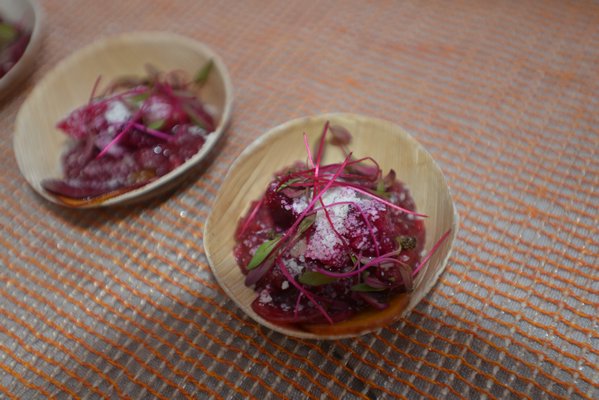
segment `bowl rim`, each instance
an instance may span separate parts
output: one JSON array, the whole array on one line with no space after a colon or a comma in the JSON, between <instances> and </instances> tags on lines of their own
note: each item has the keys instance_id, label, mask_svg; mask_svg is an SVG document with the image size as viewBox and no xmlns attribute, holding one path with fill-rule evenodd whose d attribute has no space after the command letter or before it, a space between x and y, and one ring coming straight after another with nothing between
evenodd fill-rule
<instances>
[{"instance_id":1,"label":"bowl rim","mask_svg":"<svg viewBox=\"0 0 599 400\"><path fill-rule=\"evenodd\" d=\"M214 202L221 200L221 188L241 163L251 156L254 150L263 146L270 138L285 135L290 128L315 119L324 121L339 118L344 119L365 120L389 124L400 129L411 142L430 157L432 163L440 175L447 190L451 206L452 221L450 233L447 238L450 244L447 253L439 262L441 266L431 279L432 284L426 289L422 297L426 296L437 282L439 277L444 271L452 254L455 241L459 227L459 216L452 192L445 175L436 161L424 146L412 136L409 132L399 125L389 120L367 116L363 114L344 112L327 112L329 113L316 114L292 119L270 128L266 132L259 136L239 154L226 173ZM206 257L214 278L225 293L245 314L260 325L287 336L303 339L322 340L332 340L352 338L376 332L404 317L420 302L422 298L412 304L412 296L409 296L408 304L394 320L385 325L363 330L359 332L336 334L319 334L294 328L289 328L280 326L252 313L248 313L238 302L237 297L227 285L223 284L223 278L216 270L210 248L206 242L213 225L217 223L213 207L206 221L203 233L203 245ZM239 268L236 262L234 267Z\"/></svg>"},{"instance_id":2,"label":"bowl rim","mask_svg":"<svg viewBox=\"0 0 599 400\"><path fill-rule=\"evenodd\" d=\"M35 61L34 56L40 49L43 37L42 35L45 18L44 10L39 1L40 0L15 0L15 2L20 3L26 2L32 8L34 20L31 29L31 36L23 54L15 64L0 80L0 98L9 94L21 80L25 78L27 70L33 68Z\"/></svg>"},{"instance_id":3,"label":"bowl rim","mask_svg":"<svg viewBox=\"0 0 599 400\"><path fill-rule=\"evenodd\" d=\"M159 188L182 177L207 156L224 134L230 122L232 114L234 97L232 80L225 64L221 57L207 45L190 37L166 31L154 30L134 31L108 36L87 45L75 51L55 65L42 79L30 93L17 113L13 138L13 148L19 168L27 181L39 195L53 203L69 208L85 209L105 207L133 203L139 200L159 194ZM52 79L66 67L72 67L79 59L88 57L96 52L116 44L121 45L125 42L133 46L140 42L167 42L172 41L183 44L189 48L202 53L212 60L222 79L224 91L224 105L219 122L215 130L208 135L205 142L197 153L185 162L168 173L151 182L140 187L109 198L76 206L63 203L30 181L23 172L22 161L17 150L16 137L23 129L24 109L31 99L37 97L38 92L42 89L40 83Z\"/></svg>"}]
</instances>

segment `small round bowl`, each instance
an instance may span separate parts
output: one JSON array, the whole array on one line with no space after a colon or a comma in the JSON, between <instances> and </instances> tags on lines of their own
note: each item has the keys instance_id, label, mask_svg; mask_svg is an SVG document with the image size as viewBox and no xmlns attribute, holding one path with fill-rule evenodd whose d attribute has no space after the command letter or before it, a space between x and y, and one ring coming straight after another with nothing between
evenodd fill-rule
<instances>
[{"instance_id":1,"label":"small round bowl","mask_svg":"<svg viewBox=\"0 0 599 400\"><path fill-rule=\"evenodd\" d=\"M43 12L37 0L0 0L0 15L12 23L18 23L31 32L31 36L24 53L14 66L0 79L0 98L9 94L11 90L15 88L17 83L22 80L35 64L35 57L41 46L42 36L41 32L42 28Z\"/></svg>"},{"instance_id":2,"label":"small round bowl","mask_svg":"<svg viewBox=\"0 0 599 400\"><path fill-rule=\"evenodd\" d=\"M215 204L205 226L204 245L209 262L216 279L227 294L242 310L259 323L281 333L294 337L318 339L337 339L356 336L377 330L396 321L413 309L434 285L447 263L458 226L458 216L446 181L440 169L431 156L420 144L401 128L387 121L351 114L325 114L291 121L278 126L259 138L243 152L230 169L216 199ZM324 324L293 327L276 325L262 318L253 311L251 304L258 294L244 285L244 277L234 258L233 249L235 245L234 234L240 217L246 214L251 202L260 198L276 172L298 160L306 160L303 133L307 133L313 149L326 121L330 121L332 125L343 125L353 135L349 147L356 157L372 156L380 164L383 174L394 168L399 180L406 183L416 203L419 212L429 215L425 220L426 240L424 251L428 252L446 231L450 233L415 279L413 292L398 295L386 310L363 312L346 321L332 325ZM342 162L340 152L327 151L323 163Z\"/></svg>"},{"instance_id":3,"label":"small round bowl","mask_svg":"<svg viewBox=\"0 0 599 400\"><path fill-rule=\"evenodd\" d=\"M206 158L224 132L231 116L233 96L232 85L226 68L219 56L203 44L189 38L165 32L137 32L104 39L87 46L61 62L39 83L23 104L17 115L13 145L19 168L30 185L43 197L55 203L76 208L85 208L116 205L141 201L173 188L195 166ZM146 64L150 64L163 71L182 70L193 76L208 60L213 60L213 68L199 95L203 103L215 110L217 125L197 154L167 174L139 188L88 200L65 201L50 194L43 189L42 182L47 179L59 179L63 177L61 159L71 139L56 128L57 122L78 107L87 103L96 80L100 75L104 83L123 76L144 76Z\"/></svg>"}]
</instances>

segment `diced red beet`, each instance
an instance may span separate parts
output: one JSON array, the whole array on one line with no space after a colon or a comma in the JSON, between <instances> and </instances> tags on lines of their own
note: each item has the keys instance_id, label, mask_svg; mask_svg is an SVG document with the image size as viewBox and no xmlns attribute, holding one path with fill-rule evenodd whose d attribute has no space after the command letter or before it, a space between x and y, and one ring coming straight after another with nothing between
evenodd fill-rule
<instances>
[{"instance_id":1,"label":"diced red beet","mask_svg":"<svg viewBox=\"0 0 599 400\"><path fill-rule=\"evenodd\" d=\"M107 110L107 102L95 102L76 109L72 112L64 119L57 124L57 127L67 134L77 139L82 139L88 136L94 136L108 129L109 125L105 117L104 117Z\"/></svg>"},{"instance_id":2,"label":"diced red beet","mask_svg":"<svg viewBox=\"0 0 599 400\"><path fill-rule=\"evenodd\" d=\"M292 200L280 191L277 191L278 183L274 181L269 187L264 197L264 205L269 211L275 225L285 229L290 227L298 216L294 214L292 207Z\"/></svg>"}]
</instances>

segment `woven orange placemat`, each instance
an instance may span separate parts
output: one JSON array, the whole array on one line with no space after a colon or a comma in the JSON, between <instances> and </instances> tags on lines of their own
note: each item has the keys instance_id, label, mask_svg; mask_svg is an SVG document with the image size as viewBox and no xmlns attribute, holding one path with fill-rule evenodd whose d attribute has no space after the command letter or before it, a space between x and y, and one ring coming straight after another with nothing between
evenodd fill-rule
<instances>
[{"instance_id":1,"label":"woven orange placemat","mask_svg":"<svg viewBox=\"0 0 599 400\"><path fill-rule=\"evenodd\" d=\"M599 398L599 273L598 269L599 101L599 5L592 1L338 1L116 1L42 0L46 15L44 46L35 71L16 93L0 104L0 397L15 398L383 398ZM203 227L226 170L243 148L269 128L296 117L332 111L355 112L387 119L405 127L433 154L446 174L461 216L461 226L448 268L433 291L406 319L380 332L355 339L326 342L296 340L271 332L245 317L218 288L207 265L202 242ZM222 152L208 168L173 193L134 207L78 212L53 206L36 196L19 173L12 152L11 137L17 110L33 86L62 58L101 37L132 30L169 30L203 41L218 52L230 68L236 92L234 116Z\"/></svg>"}]
</instances>

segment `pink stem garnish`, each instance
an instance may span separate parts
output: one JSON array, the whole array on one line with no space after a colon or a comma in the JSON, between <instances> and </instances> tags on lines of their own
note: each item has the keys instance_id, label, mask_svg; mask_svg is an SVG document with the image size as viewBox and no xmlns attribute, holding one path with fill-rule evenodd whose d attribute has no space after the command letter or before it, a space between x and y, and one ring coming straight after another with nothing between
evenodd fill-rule
<instances>
[{"instance_id":1,"label":"pink stem garnish","mask_svg":"<svg viewBox=\"0 0 599 400\"><path fill-rule=\"evenodd\" d=\"M134 123L133 126L137 129L143 132L164 140L169 141L173 141L174 137L170 135L160 131L149 128L139 123Z\"/></svg>"},{"instance_id":2,"label":"pink stem garnish","mask_svg":"<svg viewBox=\"0 0 599 400\"><path fill-rule=\"evenodd\" d=\"M98 154L95 159L98 159L105 155L111 147L119 141L125 134L131 130L134 124L133 119L129 120L124 128L119 134L114 137L112 141L107 144Z\"/></svg>"},{"instance_id":3,"label":"pink stem garnish","mask_svg":"<svg viewBox=\"0 0 599 400\"><path fill-rule=\"evenodd\" d=\"M401 249L396 250L374 258L367 263L363 265L359 268L348 272L342 273L338 273L332 272L322 268L316 267L317 271L325 275L336 278L345 278L357 275L360 273L373 266L379 265L385 262L399 262L398 260L392 257L397 255L400 253Z\"/></svg>"},{"instance_id":4,"label":"pink stem garnish","mask_svg":"<svg viewBox=\"0 0 599 400\"><path fill-rule=\"evenodd\" d=\"M246 230L251 222L255 217L258 212L264 201L264 198L261 198L260 200L253 209L251 213L246 220L243 225L239 235L241 236Z\"/></svg>"},{"instance_id":5,"label":"pink stem garnish","mask_svg":"<svg viewBox=\"0 0 599 400\"><path fill-rule=\"evenodd\" d=\"M298 319L299 307L300 303L302 296L303 298L303 294L301 291L298 295L295 305L294 312L294 318Z\"/></svg>"},{"instance_id":6,"label":"pink stem garnish","mask_svg":"<svg viewBox=\"0 0 599 400\"><path fill-rule=\"evenodd\" d=\"M414 215L421 217L427 217L427 215L419 213L403 208L392 203L374 194L360 188L353 184L344 182L345 183L334 185L337 186L343 186L350 187L355 190L391 207L406 213Z\"/></svg>"},{"instance_id":7,"label":"pink stem garnish","mask_svg":"<svg viewBox=\"0 0 599 400\"><path fill-rule=\"evenodd\" d=\"M113 140L107 144L104 148L96 157L97 160L107 153L109 149L121 139L125 134L131 130L136 122L141 116L144 110L145 106L145 100L139 109L135 114L127 123L121 132L113 138Z\"/></svg>"},{"instance_id":8,"label":"pink stem garnish","mask_svg":"<svg viewBox=\"0 0 599 400\"><path fill-rule=\"evenodd\" d=\"M325 139L329 126L329 121L327 121L324 126L322 134L320 140L319 147L317 152L315 170L315 176L317 179L318 175L318 172L320 165L324 148Z\"/></svg>"},{"instance_id":9,"label":"pink stem garnish","mask_svg":"<svg viewBox=\"0 0 599 400\"><path fill-rule=\"evenodd\" d=\"M289 272L283 262L278 258L277 263L283 274L289 282L290 282L305 296L314 304L327 320L331 325L333 322L332 318L328 314L326 311L311 294L298 283Z\"/></svg>"},{"instance_id":10,"label":"pink stem garnish","mask_svg":"<svg viewBox=\"0 0 599 400\"><path fill-rule=\"evenodd\" d=\"M308 157L309 165L312 167L310 168L314 168L314 163L311 152L310 147L308 142L308 138L306 133L304 133L303 138L304 138L304 142Z\"/></svg>"},{"instance_id":11,"label":"pink stem garnish","mask_svg":"<svg viewBox=\"0 0 599 400\"><path fill-rule=\"evenodd\" d=\"M445 232L437 242L431 249L429 252L416 268L414 270L412 274L414 277L419 272L421 268L425 265L445 239L450 235L451 229L449 229L449 230Z\"/></svg>"},{"instance_id":12,"label":"pink stem garnish","mask_svg":"<svg viewBox=\"0 0 599 400\"><path fill-rule=\"evenodd\" d=\"M97 91L99 84L101 80L101 75L99 75L96 80L93 86L91 94L89 99L88 104L92 104L91 103L93 100Z\"/></svg>"}]
</instances>

